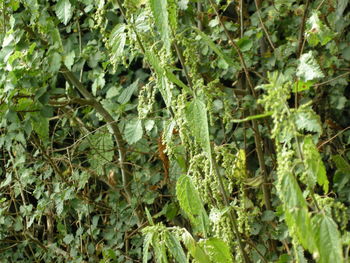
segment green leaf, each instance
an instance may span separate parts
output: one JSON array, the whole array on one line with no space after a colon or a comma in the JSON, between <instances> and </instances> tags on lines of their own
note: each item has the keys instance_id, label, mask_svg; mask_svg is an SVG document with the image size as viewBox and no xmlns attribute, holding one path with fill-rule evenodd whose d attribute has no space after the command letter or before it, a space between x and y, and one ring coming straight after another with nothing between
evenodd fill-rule
<instances>
[{"instance_id":1,"label":"green leaf","mask_svg":"<svg viewBox=\"0 0 350 263\"><path fill-rule=\"evenodd\" d=\"M329 184L328 179L326 174L326 170L322 160L321 156L312 140L312 138L310 135L305 137L303 145L303 150L305 162L306 170L307 174L311 177L312 177L316 178L319 185L323 186L323 190L324 190L326 194L328 191L328 186ZM309 187L313 188L315 186L313 185L309 185Z\"/></svg>"},{"instance_id":2,"label":"green leaf","mask_svg":"<svg viewBox=\"0 0 350 263\"><path fill-rule=\"evenodd\" d=\"M350 174L350 164L340 155L334 155L331 157L334 163L335 163L338 170L345 174Z\"/></svg>"},{"instance_id":3,"label":"green leaf","mask_svg":"<svg viewBox=\"0 0 350 263\"><path fill-rule=\"evenodd\" d=\"M202 231L205 237L208 230L209 219L205 210L201 199L197 190L194 186L192 182L190 177L186 175L182 175L178 180L176 187L176 195L179 202L180 206L183 210L188 216L194 226L194 227L198 228Z\"/></svg>"},{"instance_id":4,"label":"green leaf","mask_svg":"<svg viewBox=\"0 0 350 263\"><path fill-rule=\"evenodd\" d=\"M194 137L196 141L202 148L207 155L208 158L211 158L211 150L209 134L207 114L206 107L203 101L199 97L195 97L191 102L187 104L186 109L186 118L188 122L191 132Z\"/></svg>"},{"instance_id":5,"label":"green leaf","mask_svg":"<svg viewBox=\"0 0 350 263\"><path fill-rule=\"evenodd\" d=\"M47 143L49 139L49 122L48 118L44 117L39 113L38 112L34 112L30 114L31 116L31 121L33 129L39 137L44 143Z\"/></svg>"},{"instance_id":6,"label":"green leaf","mask_svg":"<svg viewBox=\"0 0 350 263\"><path fill-rule=\"evenodd\" d=\"M158 28L167 53L170 53L170 47L171 43L170 38L170 30L168 17L167 2L169 1L159 0L150 0L150 5L153 16L155 20L155 23L157 27Z\"/></svg>"},{"instance_id":7,"label":"green leaf","mask_svg":"<svg viewBox=\"0 0 350 263\"><path fill-rule=\"evenodd\" d=\"M194 28L196 31L201 37L204 41L218 56L224 60L227 64L232 66L235 65L234 60L224 53L211 39L211 38L197 28Z\"/></svg>"},{"instance_id":8,"label":"green leaf","mask_svg":"<svg viewBox=\"0 0 350 263\"><path fill-rule=\"evenodd\" d=\"M114 144L112 136L105 127L104 129L99 130L93 134L86 138L87 141L91 149L89 153L89 157L88 160L90 164L92 169L93 169L99 174L103 174L103 166L113 160L114 152Z\"/></svg>"},{"instance_id":9,"label":"green leaf","mask_svg":"<svg viewBox=\"0 0 350 263\"><path fill-rule=\"evenodd\" d=\"M143 133L142 122L140 119L136 118L134 118L127 123L125 127L124 134L126 140L129 144L133 144L140 140L142 137Z\"/></svg>"},{"instance_id":10,"label":"green leaf","mask_svg":"<svg viewBox=\"0 0 350 263\"><path fill-rule=\"evenodd\" d=\"M182 235L182 240L185 245L187 249L195 260L199 263L209 263L211 262L208 255L207 255L203 249L194 239L189 232L185 229L184 228L184 232Z\"/></svg>"},{"instance_id":11,"label":"green leaf","mask_svg":"<svg viewBox=\"0 0 350 263\"><path fill-rule=\"evenodd\" d=\"M55 11L57 16L60 20L60 21L66 25L72 17L73 13L73 9L71 4L69 0L59 0L55 7Z\"/></svg>"},{"instance_id":12,"label":"green leaf","mask_svg":"<svg viewBox=\"0 0 350 263\"><path fill-rule=\"evenodd\" d=\"M300 108L295 112L295 122L299 130L305 130L311 132L315 132L319 134L323 133L322 132L322 128L320 120L320 117L316 114L310 109L306 109Z\"/></svg>"},{"instance_id":13,"label":"green leaf","mask_svg":"<svg viewBox=\"0 0 350 263\"><path fill-rule=\"evenodd\" d=\"M61 55L59 53L55 52L51 54L50 54L48 58L49 68L49 72L53 73L57 73L59 70L61 66Z\"/></svg>"},{"instance_id":14,"label":"green leaf","mask_svg":"<svg viewBox=\"0 0 350 263\"><path fill-rule=\"evenodd\" d=\"M129 102L131 97L135 91L138 87L139 78L136 81L131 84L131 85L124 89L123 90L119 97L118 96L118 101L120 104L124 104Z\"/></svg>"},{"instance_id":15,"label":"green leaf","mask_svg":"<svg viewBox=\"0 0 350 263\"><path fill-rule=\"evenodd\" d=\"M146 233L144 237L143 248L143 263L147 263L148 261L148 255L149 255L148 251L153 239L154 233L153 231L150 231ZM145 228L144 230L146 230Z\"/></svg>"},{"instance_id":16,"label":"green leaf","mask_svg":"<svg viewBox=\"0 0 350 263\"><path fill-rule=\"evenodd\" d=\"M182 247L179 241L171 232L168 231L164 233L165 239L166 244L168 249L175 260L176 262L181 263L187 263L187 259Z\"/></svg>"},{"instance_id":17,"label":"green leaf","mask_svg":"<svg viewBox=\"0 0 350 263\"><path fill-rule=\"evenodd\" d=\"M286 223L293 233L295 233L303 247L308 249L311 253L315 251L315 247L314 236L312 233L310 217L308 210L306 201L298 184L296 180L291 172L285 172L282 176L280 173L279 177L280 185L279 194L284 203L284 208Z\"/></svg>"},{"instance_id":18,"label":"green leaf","mask_svg":"<svg viewBox=\"0 0 350 263\"><path fill-rule=\"evenodd\" d=\"M308 82L300 81L296 81L293 86L292 92L296 93L297 92L301 92L307 90L309 90L315 82L316 81L306 81Z\"/></svg>"},{"instance_id":19,"label":"green leaf","mask_svg":"<svg viewBox=\"0 0 350 263\"><path fill-rule=\"evenodd\" d=\"M329 217L323 213L318 213L320 214L315 215L312 220L313 230L315 234L316 238L316 243L318 248L319 254L319 263L327 263L334 262L340 263L344 262L342 251L342 247L340 235L338 231L337 226L333 219Z\"/></svg>"},{"instance_id":20,"label":"green leaf","mask_svg":"<svg viewBox=\"0 0 350 263\"><path fill-rule=\"evenodd\" d=\"M307 52L309 53L303 54L300 58L299 65L297 71L297 76L301 77L304 81L307 81L324 77L324 75L319 66L311 51Z\"/></svg>"},{"instance_id":21,"label":"green leaf","mask_svg":"<svg viewBox=\"0 0 350 263\"><path fill-rule=\"evenodd\" d=\"M120 58L121 58L124 52L124 48L126 43L127 35L125 32L126 28L125 24L120 23L115 26L112 31L109 38L108 43L108 44L111 48L112 57L110 59L112 63L116 63L120 62Z\"/></svg>"},{"instance_id":22,"label":"green leaf","mask_svg":"<svg viewBox=\"0 0 350 263\"><path fill-rule=\"evenodd\" d=\"M209 255L211 261L217 263L233 263L232 252L231 254L230 248L227 244L227 243L222 240L218 238L210 238L208 239L200 241L200 245L204 248L205 252Z\"/></svg>"}]
</instances>

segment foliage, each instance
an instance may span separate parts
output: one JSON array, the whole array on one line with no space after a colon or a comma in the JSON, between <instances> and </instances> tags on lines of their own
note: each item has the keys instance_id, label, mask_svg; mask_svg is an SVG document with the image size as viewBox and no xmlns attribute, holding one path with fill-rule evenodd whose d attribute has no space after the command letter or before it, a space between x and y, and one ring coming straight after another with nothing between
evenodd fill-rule
<instances>
[{"instance_id":1,"label":"foliage","mask_svg":"<svg viewBox=\"0 0 350 263\"><path fill-rule=\"evenodd\" d=\"M349 74L349 0L334 1L260 0L250 1L144 0L140 1L76 0L1 0L0 39L0 242L1 262L220 262L348 262L350 246L349 219L350 187Z\"/></svg>"}]
</instances>

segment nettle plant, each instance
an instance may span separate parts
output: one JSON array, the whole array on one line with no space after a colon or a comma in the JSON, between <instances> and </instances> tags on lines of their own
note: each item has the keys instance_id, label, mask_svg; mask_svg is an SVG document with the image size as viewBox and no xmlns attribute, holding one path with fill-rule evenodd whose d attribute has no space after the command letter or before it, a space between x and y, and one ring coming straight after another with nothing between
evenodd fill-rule
<instances>
[{"instance_id":1,"label":"nettle plant","mask_svg":"<svg viewBox=\"0 0 350 263\"><path fill-rule=\"evenodd\" d=\"M350 59L348 1L284 1L152 0L108 1L76 0L30 1L2 0L0 68L0 145L1 149L0 248L4 260L20 262L145 262L347 262L349 253L350 239L348 223L349 185L349 120L348 63Z\"/></svg>"}]
</instances>

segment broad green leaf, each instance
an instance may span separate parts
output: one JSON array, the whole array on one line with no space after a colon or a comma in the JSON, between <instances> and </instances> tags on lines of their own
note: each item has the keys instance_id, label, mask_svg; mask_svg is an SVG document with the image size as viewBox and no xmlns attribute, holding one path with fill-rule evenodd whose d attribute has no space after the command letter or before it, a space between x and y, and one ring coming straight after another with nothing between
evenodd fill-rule
<instances>
[{"instance_id":1,"label":"broad green leaf","mask_svg":"<svg viewBox=\"0 0 350 263\"><path fill-rule=\"evenodd\" d=\"M208 230L208 223L209 221L208 216L205 210L201 199L197 190L194 186L192 182L190 177L186 175L182 175L178 180L176 187L176 195L179 202L180 206L189 218L194 226L196 228L202 230L205 237Z\"/></svg>"},{"instance_id":2,"label":"broad green leaf","mask_svg":"<svg viewBox=\"0 0 350 263\"><path fill-rule=\"evenodd\" d=\"M319 213L312 218L312 224L316 239L316 244L318 248L319 254L319 258L318 263L329 263L334 262L340 263L344 262L340 235L338 231L337 226L333 219L329 217L323 213Z\"/></svg>"},{"instance_id":3,"label":"broad green leaf","mask_svg":"<svg viewBox=\"0 0 350 263\"><path fill-rule=\"evenodd\" d=\"M123 90L119 97L118 96L118 101L120 104L124 104L129 102L131 97L135 91L136 89L137 91L139 79L136 80L136 81L131 84L131 85L124 89Z\"/></svg>"},{"instance_id":4,"label":"broad green leaf","mask_svg":"<svg viewBox=\"0 0 350 263\"><path fill-rule=\"evenodd\" d=\"M210 238L201 241L200 244L204 249L205 251L209 256L211 261L217 263L233 263L232 252L231 254L230 248L227 244L227 243L222 240L218 238Z\"/></svg>"},{"instance_id":5,"label":"broad green leaf","mask_svg":"<svg viewBox=\"0 0 350 263\"><path fill-rule=\"evenodd\" d=\"M301 92L307 90L309 90L315 82L313 81L306 81L308 82L300 81L296 81L293 86L292 92L296 93L297 92Z\"/></svg>"},{"instance_id":6,"label":"broad green leaf","mask_svg":"<svg viewBox=\"0 0 350 263\"><path fill-rule=\"evenodd\" d=\"M121 23L122 24L117 24L113 29L110 35L108 42L109 47L111 48L112 56L110 59L112 63L118 63L123 54L125 45L126 43L127 34L125 33L126 27L126 25Z\"/></svg>"},{"instance_id":7,"label":"broad green leaf","mask_svg":"<svg viewBox=\"0 0 350 263\"><path fill-rule=\"evenodd\" d=\"M146 53L145 53L147 60L150 64L151 66L156 72L159 78L163 77L165 75L168 79L171 82L182 88L192 94L192 92L190 88L185 84L174 74L169 70L168 69L164 69L159 60L156 54L150 50L146 50Z\"/></svg>"},{"instance_id":8,"label":"broad green leaf","mask_svg":"<svg viewBox=\"0 0 350 263\"><path fill-rule=\"evenodd\" d=\"M179 241L171 232L168 231L164 233L165 239L166 244L168 249L170 252L170 253L176 261L178 263L187 263L187 259L182 247Z\"/></svg>"},{"instance_id":9,"label":"broad green leaf","mask_svg":"<svg viewBox=\"0 0 350 263\"><path fill-rule=\"evenodd\" d=\"M101 129L86 138L86 139L89 144L91 149L89 153L89 157L88 160L92 168L99 174L103 174L103 165L104 165L112 161L114 154L113 150L114 146L112 135L108 131L107 129Z\"/></svg>"},{"instance_id":10,"label":"broad green leaf","mask_svg":"<svg viewBox=\"0 0 350 263\"><path fill-rule=\"evenodd\" d=\"M321 156L312 140L312 138L310 135L305 137L303 145L303 151L304 155L306 172L307 172L308 176L313 177L317 180L318 184L323 187L323 191L324 190L326 194L328 191L328 186L329 184L328 179L326 174L326 170L322 160ZM312 188L315 186L313 185L308 186Z\"/></svg>"},{"instance_id":11,"label":"broad green leaf","mask_svg":"<svg viewBox=\"0 0 350 263\"><path fill-rule=\"evenodd\" d=\"M160 32L161 38L164 44L165 48L168 54L170 51L170 44L171 46L170 33L171 31L169 25L168 15L167 4L168 0L149 0L152 13L155 20L155 23Z\"/></svg>"},{"instance_id":12,"label":"broad green leaf","mask_svg":"<svg viewBox=\"0 0 350 263\"><path fill-rule=\"evenodd\" d=\"M131 120L125 125L124 134L124 136L126 140L129 144L133 144L140 140L142 137L143 133L142 122L140 119L136 118L135 118Z\"/></svg>"},{"instance_id":13,"label":"broad green leaf","mask_svg":"<svg viewBox=\"0 0 350 263\"><path fill-rule=\"evenodd\" d=\"M319 66L311 51L307 53L303 54L300 58L299 65L297 71L297 76L301 77L304 81L314 80L315 79L321 78L325 77Z\"/></svg>"},{"instance_id":14,"label":"broad green leaf","mask_svg":"<svg viewBox=\"0 0 350 263\"><path fill-rule=\"evenodd\" d=\"M295 121L296 125L299 130L305 130L311 132L315 132L319 134L323 133L322 132L322 128L321 124L320 117L316 114L310 109L305 109L299 108L295 113Z\"/></svg>"},{"instance_id":15,"label":"broad green leaf","mask_svg":"<svg viewBox=\"0 0 350 263\"><path fill-rule=\"evenodd\" d=\"M350 172L350 164L340 155L333 155L332 158L333 162L335 163L338 170L345 174L349 174Z\"/></svg>"},{"instance_id":16,"label":"broad green leaf","mask_svg":"<svg viewBox=\"0 0 350 263\"><path fill-rule=\"evenodd\" d=\"M315 250L314 236L312 232L310 220L310 215L309 215L306 201L298 184L296 180L291 172L286 172L279 175L280 191L279 195L284 203L284 208L285 212L286 222L291 231L295 233L303 247L308 249L309 251L314 252Z\"/></svg>"},{"instance_id":17,"label":"broad green leaf","mask_svg":"<svg viewBox=\"0 0 350 263\"><path fill-rule=\"evenodd\" d=\"M60 21L66 25L72 17L73 13L73 8L69 0L59 0L55 7L55 11L57 16L60 20Z\"/></svg>"},{"instance_id":18,"label":"broad green leaf","mask_svg":"<svg viewBox=\"0 0 350 263\"><path fill-rule=\"evenodd\" d=\"M43 116L39 113L38 112L34 112L30 114L31 116L31 120L33 129L35 132L44 143L47 143L49 138L49 119Z\"/></svg>"},{"instance_id":19,"label":"broad green leaf","mask_svg":"<svg viewBox=\"0 0 350 263\"><path fill-rule=\"evenodd\" d=\"M191 132L194 137L196 141L202 148L206 154L208 158L211 158L211 148L210 143L208 123L206 106L202 100L198 97L195 97L191 102L187 104L186 109L186 118L188 122Z\"/></svg>"},{"instance_id":20,"label":"broad green leaf","mask_svg":"<svg viewBox=\"0 0 350 263\"><path fill-rule=\"evenodd\" d=\"M182 240L185 245L187 249L190 253L193 258L199 263L209 263L211 262L208 255L204 252L203 248L197 243L188 231L184 229L184 233L182 235Z\"/></svg>"},{"instance_id":21,"label":"broad green leaf","mask_svg":"<svg viewBox=\"0 0 350 263\"><path fill-rule=\"evenodd\" d=\"M212 39L203 32L196 28L194 28L196 31L201 37L208 46L221 58L229 65L233 66L235 64L232 58L231 58L222 51L212 40Z\"/></svg>"},{"instance_id":22,"label":"broad green leaf","mask_svg":"<svg viewBox=\"0 0 350 263\"><path fill-rule=\"evenodd\" d=\"M49 68L49 72L53 73L57 73L59 70L61 66L61 55L59 53L55 52L51 54L48 57Z\"/></svg>"}]
</instances>

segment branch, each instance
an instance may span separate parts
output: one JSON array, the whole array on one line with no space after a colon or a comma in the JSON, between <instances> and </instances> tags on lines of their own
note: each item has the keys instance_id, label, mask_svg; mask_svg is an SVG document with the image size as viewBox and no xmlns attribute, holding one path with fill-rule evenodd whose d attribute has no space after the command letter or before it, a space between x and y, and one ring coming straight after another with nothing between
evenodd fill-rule
<instances>
[{"instance_id":1,"label":"branch","mask_svg":"<svg viewBox=\"0 0 350 263\"><path fill-rule=\"evenodd\" d=\"M111 128L117 144L118 149L120 166L122 175L122 180L123 186L126 196L127 202L131 205L131 184L130 186L131 180L131 173L129 168L126 163L126 156L125 147L126 143L123 138L118 126L114 119L104 107L95 98L84 86L71 71L69 71L67 67L63 65L61 71L65 78L72 86L76 87L78 91L82 94L84 98L90 102L94 108L103 118L108 124Z\"/></svg>"}]
</instances>

